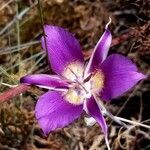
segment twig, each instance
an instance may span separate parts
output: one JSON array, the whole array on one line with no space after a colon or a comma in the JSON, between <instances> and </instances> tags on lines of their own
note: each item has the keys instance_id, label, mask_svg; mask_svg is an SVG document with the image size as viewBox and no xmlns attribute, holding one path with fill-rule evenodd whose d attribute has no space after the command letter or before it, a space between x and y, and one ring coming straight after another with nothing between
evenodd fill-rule
<instances>
[{"instance_id":1,"label":"twig","mask_svg":"<svg viewBox=\"0 0 150 150\"><path fill-rule=\"evenodd\" d=\"M5 4L0 7L0 11L1 11L6 7L12 2L13 2L13 0L9 0L9 1L5 3Z\"/></svg>"},{"instance_id":2,"label":"twig","mask_svg":"<svg viewBox=\"0 0 150 150\"><path fill-rule=\"evenodd\" d=\"M0 48L0 55L3 55L13 53L18 51L18 45L15 45L15 46L3 48L4 49ZM32 41L27 43L21 44L20 45L19 51L27 48L33 45L39 44L41 42L39 41Z\"/></svg>"},{"instance_id":3,"label":"twig","mask_svg":"<svg viewBox=\"0 0 150 150\"><path fill-rule=\"evenodd\" d=\"M21 20L24 15L28 12L30 8L28 7L24 9L23 9L20 14L16 15L13 20L6 25L0 32L0 36L7 31L7 29L11 27L17 20Z\"/></svg>"},{"instance_id":4,"label":"twig","mask_svg":"<svg viewBox=\"0 0 150 150\"><path fill-rule=\"evenodd\" d=\"M115 115L116 116L118 116L122 111L125 107L131 98L132 97L133 97L136 91L140 88L144 81L145 80L141 80L139 84L137 85L139 86L136 86L132 93L131 93L127 99L122 106L117 112ZM113 119L110 123L110 126L113 122Z\"/></svg>"},{"instance_id":5,"label":"twig","mask_svg":"<svg viewBox=\"0 0 150 150\"><path fill-rule=\"evenodd\" d=\"M10 76L8 72L7 74L7 71L0 66L0 69L1 73L2 73L6 76L13 82L16 84L17 84L17 83L11 75Z\"/></svg>"},{"instance_id":6,"label":"twig","mask_svg":"<svg viewBox=\"0 0 150 150\"><path fill-rule=\"evenodd\" d=\"M40 55L44 55L44 51L43 51L41 52L40 52L26 59L21 61L21 63L24 63L35 58L39 57ZM19 65L20 65L20 63L16 63L18 64L15 64L12 66L4 70L7 71L11 69L14 68ZM0 72L0 76L2 73L4 72Z\"/></svg>"},{"instance_id":7,"label":"twig","mask_svg":"<svg viewBox=\"0 0 150 150\"><path fill-rule=\"evenodd\" d=\"M8 29L14 24L16 24L14 23L18 20L22 20L22 19L27 13L30 9L31 8L33 8L36 4L37 6L37 0L36 0L32 6L24 8L20 13L13 18L13 20L8 23L0 32L0 36L4 34L7 30Z\"/></svg>"},{"instance_id":8,"label":"twig","mask_svg":"<svg viewBox=\"0 0 150 150\"><path fill-rule=\"evenodd\" d=\"M125 123L118 119L108 111L106 109L102 102L97 95L94 95L94 99L95 99L98 106L100 110L103 114L104 115L108 116L110 118L114 121L126 128L128 128L128 127Z\"/></svg>"},{"instance_id":9,"label":"twig","mask_svg":"<svg viewBox=\"0 0 150 150\"><path fill-rule=\"evenodd\" d=\"M20 24L19 19L16 20L17 37L17 44L18 48L17 46L18 54L18 58L19 56L18 60L19 64L21 61L20 48L21 41L20 38ZM16 4L16 13L17 19L19 17L19 12L18 11L19 7L18 6L18 1ZM20 70L20 64L18 67L19 69ZM20 71L19 71L19 72L20 72Z\"/></svg>"},{"instance_id":10,"label":"twig","mask_svg":"<svg viewBox=\"0 0 150 150\"><path fill-rule=\"evenodd\" d=\"M134 30L129 31L131 32L125 33L123 34L118 37L117 37L112 40L111 47L115 46L121 43L129 38L134 35Z\"/></svg>"},{"instance_id":11,"label":"twig","mask_svg":"<svg viewBox=\"0 0 150 150\"><path fill-rule=\"evenodd\" d=\"M44 41L45 46L46 50L46 55L48 58L48 51L46 39L46 36L44 28L44 20L42 10L41 2L42 1L38 0L38 4L39 10L41 21L41 25L43 33ZM49 62L48 60L48 63L50 66Z\"/></svg>"},{"instance_id":12,"label":"twig","mask_svg":"<svg viewBox=\"0 0 150 150\"><path fill-rule=\"evenodd\" d=\"M27 70L27 74L28 74L32 73L34 68L40 63L43 58L44 60L45 55L43 55L34 63L36 64L33 64L31 68L30 68L28 72Z\"/></svg>"},{"instance_id":13,"label":"twig","mask_svg":"<svg viewBox=\"0 0 150 150\"><path fill-rule=\"evenodd\" d=\"M140 126L145 128L150 129L150 126L148 125L143 124L138 122L133 121L120 117L115 116L115 118L121 121L126 122L130 124L132 124L136 126Z\"/></svg>"},{"instance_id":14,"label":"twig","mask_svg":"<svg viewBox=\"0 0 150 150\"><path fill-rule=\"evenodd\" d=\"M129 32L121 35L120 36L113 39L111 45L111 47L115 46L130 38L134 33L134 30L133 30ZM83 55L84 55L86 59L90 59L89 58L91 55L93 49L91 49L87 51L83 51Z\"/></svg>"}]
</instances>

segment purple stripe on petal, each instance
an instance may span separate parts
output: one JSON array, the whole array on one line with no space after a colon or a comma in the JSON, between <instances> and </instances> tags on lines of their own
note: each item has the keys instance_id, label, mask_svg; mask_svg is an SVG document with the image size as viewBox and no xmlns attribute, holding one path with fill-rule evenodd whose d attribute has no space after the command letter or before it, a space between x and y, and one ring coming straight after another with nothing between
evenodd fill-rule
<instances>
[{"instance_id":1,"label":"purple stripe on petal","mask_svg":"<svg viewBox=\"0 0 150 150\"><path fill-rule=\"evenodd\" d=\"M45 25L44 28L46 35L46 40L48 52L48 57L52 68L55 73L62 74L66 66L67 65L73 62L81 62L83 65L84 59L81 50L80 45L76 38L70 33L66 30L60 27L55 26ZM43 49L47 49L45 47L44 37L42 37L42 43Z\"/></svg>"},{"instance_id":2,"label":"purple stripe on petal","mask_svg":"<svg viewBox=\"0 0 150 150\"><path fill-rule=\"evenodd\" d=\"M105 78L104 88L103 89L101 93L101 96L103 100L110 100L116 97L120 96L127 91L137 84L139 80L146 78L146 76L141 73L137 72L137 68L135 64L129 59L128 58L118 54L114 54L112 55L111 55L103 62L101 66L101 70L103 71Z\"/></svg>"},{"instance_id":3,"label":"purple stripe on petal","mask_svg":"<svg viewBox=\"0 0 150 150\"><path fill-rule=\"evenodd\" d=\"M107 126L104 118L95 100L92 96L91 98L87 100L86 105L87 109L87 113L96 120L101 127L103 132L106 138L107 136Z\"/></svg>"},{"instance_id":4,"label":"purple stripe on petal","mask_svg":"<svg viewBox=\"0 0 150 150\"><path fill-rule=\"evenodd\" d=\"M100 64L104 61L107 56L109 49L111 44L112 38L111 32L109 31L108 27L111 22L111 18L110 20L105 27L105 32L103 34L95 47L91 57L88 64L86 69L86 73L92 72L93 70L98 68Z\"/></svg>"},{"instance_id":5,"label":"purple stripe on petal","mask_svg":"<svg viewBox=\"0 0 150 150\"><path fill-rule=\"evenodd\" d=\"M68 86L67 82L65 82L65 80L60 79L58 76L54 75L38 74L34 74L36 75L29 75L25 76L20 79L20 82L23 83L31 85L35 85L41 87L49 89L54 88L67 88Z\"/></svg>"},{"instance_id":6,"label":"purple stripe on petal","mask_svg":"<svg viewBox=\"0 0 150 150\"><path fill-rule=\"evenodd\" d=\"M44 132L46 134L47 134L51 131L55 130L57 128L61 128L67 125L76 119L81 115L83 109L83 105L73 105L64 100L62 95L60 92L56 92L52 91L46 93L40 97L36 105L35 112L36 117L40 126Z\"/></svg>"}]
</instances>

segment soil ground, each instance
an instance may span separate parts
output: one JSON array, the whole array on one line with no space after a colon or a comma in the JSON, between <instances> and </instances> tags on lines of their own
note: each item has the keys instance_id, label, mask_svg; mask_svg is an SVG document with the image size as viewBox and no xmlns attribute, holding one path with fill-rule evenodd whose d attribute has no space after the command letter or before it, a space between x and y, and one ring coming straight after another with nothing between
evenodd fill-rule
<instances>
[{"instance_id":1,"label":"soil ground","mask_svg":"<svg viewBox=\"0 0 150 150\"><path fill-rule=\"evenodd\" d=\"M113 41L114 45L111 48L109 54L115 53L119 53L129 57L136 62L140 71L146 74L150 73L150 15L150 0L63 0L41 0L42 18L40 15L40 10L38 2L33 0L1 0L0 3L0 85L0 92L4 92L12 86L18 84L20 77L30 73L52 73L48 65L47 60L41 49L42 49L39 41L42 35L42 25L41 21L43 17L44 23L45 24L57 25L66 28L78 38L83 48L83 52L88 59L91 50L97 42L101 35L107 22L109 17L113 18L110 27L113 37ZM84 114L77 120L68 126L62 129L59 129L51 133L46 138L42 133L40 128L38 125L34 115L34 107L38 98L44 91L37 88L32 88L26 92L0 105L0 150L105 150L106 146L104 141L104 137L101 130L97 124L91 127L86 126L84 119ZM150 80L147 79L139 83L139 84L123 96L113 100L105 105L112 114L134 121L140 122L145 121L145 124L150 125ZM150 150L150 130L139 126L132 127L131 129L124 129L119 125L106 118L109 129L109 142L112 150Z\"/></svg>"}]
</instances>

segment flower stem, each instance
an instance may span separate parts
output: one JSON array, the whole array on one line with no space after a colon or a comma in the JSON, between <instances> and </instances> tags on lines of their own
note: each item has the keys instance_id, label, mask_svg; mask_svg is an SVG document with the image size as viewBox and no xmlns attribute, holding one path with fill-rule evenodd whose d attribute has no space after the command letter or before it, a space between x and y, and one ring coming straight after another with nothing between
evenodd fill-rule
<instances>
[{"instance_id":1,"label":"flower stem","mask_svg":"<svg viewBox=\"0 0 150 150\"><path fill-rule=\"evenodd\" d=\"M30 87L26 85L22 84L21 84L17 85L17 86L7 90L7 91L4 92L0 94L0 103L5 102L20 94L28 90L29 90Z\"/></svg>"}]
</instances>

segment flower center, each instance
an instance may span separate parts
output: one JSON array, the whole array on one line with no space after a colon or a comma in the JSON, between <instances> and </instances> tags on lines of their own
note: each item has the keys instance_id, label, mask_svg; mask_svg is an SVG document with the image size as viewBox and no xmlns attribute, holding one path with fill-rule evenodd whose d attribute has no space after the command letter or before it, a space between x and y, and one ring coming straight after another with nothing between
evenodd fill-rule
<instances>
[{"instance_id":1,"label":"flower center","mask_svg":"<svg viewBox=\"0 0 150 150\"><path fill-rule=\"evenodd\" d=\"M67 66L67 68L65 70L63 75L68 79L71 81L72 81L70 85L70 87L64 94L65 99L69 102L76 105L83 104L83 103L86 99L91 97L93 93L94 94L99 94L99 93L103 87L104 83L104 76L101 70L95 70L95 72L91 73L85 80L84 77L84 72L83 65L82 65L79 63L75 62Z\"/></svg>"},{"instance_id":2,"label":"flower center","mask_svg":"<svg viewBox=\"0 0 150 150\"><path fill-rule=\"evenodd\" d=\"M65 69L63 73L63 76L67 79L72 80L70 81L74 81L78 79L78 80L82 78L83 76L84 69L84 65L76 61L68 65Z\"/></svg>"},{"instance_id":3,"label":"flower center","mask_svg":"<svg viewBox=\"0 0 150 150\"><path fill-rule=\"evenodd\" d=\"M91 83L91 89L93 93L99 93L103 87L104 85L104 75L101 70L96 70L92 76L90 81Z\"/></svg>"}]
</instances>

